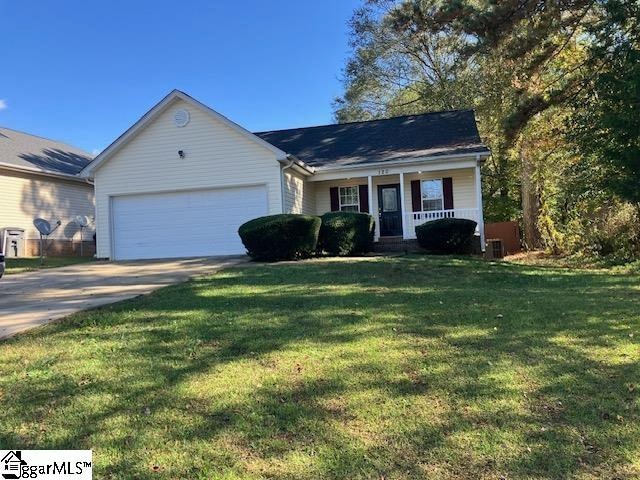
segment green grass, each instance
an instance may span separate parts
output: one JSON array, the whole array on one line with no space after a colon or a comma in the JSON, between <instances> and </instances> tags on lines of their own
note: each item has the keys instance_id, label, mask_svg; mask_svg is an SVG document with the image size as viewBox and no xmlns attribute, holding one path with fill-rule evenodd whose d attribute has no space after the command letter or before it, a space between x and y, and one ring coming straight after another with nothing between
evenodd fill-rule
<instances>
[{"instance_id":1,"label":"green grass","mask_svg":"<svg viewBox=\"0 0 640 480\"><path fill-rule=\"evenodd\" d=\"M6 258L6 268L5 273L8 274L23 273L38 270L44 268L54 268L77 264L80 263L86 263L94 260L93 257L66 256L64 257L46 257L42 264L40 257L12 258Z\"/></svg>"},{"instance_id":2,"label":"green grass","mask_svg":"<svg viewBox=\"0 0 640 480\"><path fill-rule=\"evenodd\" d=\"M0 344L0 444L4 448L93 448L96 479L222 479L405 479L409 478L618 479L640 478L640 276L487 262L481 260L412 256L341 261L317 261L283 265L246 265L97 311L87 312Z\"/></svg>"},{"instance_id":3,"label":"green grass","mask_svg":"<svg viewBox=\"0 0 640 480\"><path fill-rule=\"evenodd\" d=\"M632 274L640 275L640 259L629 261L609 256L605 257L593 255L577 254L562 256L555 256L543 251L532 251L519 253L509 256L506 260L514 264L538 266L571 268L572 269L606 270L611 273Z\"/></svg>"}]
</instances>

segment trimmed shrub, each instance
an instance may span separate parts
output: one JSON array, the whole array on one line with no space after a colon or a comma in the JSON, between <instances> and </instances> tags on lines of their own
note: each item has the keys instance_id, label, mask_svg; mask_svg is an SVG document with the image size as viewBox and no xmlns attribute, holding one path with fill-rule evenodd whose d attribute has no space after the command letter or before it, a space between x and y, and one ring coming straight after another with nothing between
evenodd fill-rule
<instances>
[{"instance_id":1,"label":"trimmed shrub","mask_svg":"<svg viewBox=\"0 0 640 480\"><path fill-rule=\"evenodd\" d=\"M256 218L240 226L238 232L249 256L254 259L267 261L292 260L311 257L316 253L321 221L319 217L314 216L290 214L281 214Z\"/></svg>"},{"instance_id":2,"label":"trimmed shrub","mask_svg":"<svg viewBox=\"0 0 640 480\"><path fill-rule=\"evenodd\" d=\"M452 254L468 254L472 252L474 235L477 223L469 219L446 218L427 222L416 227L415 231L419 245L426 250L433 253Z\"/></svg>"},{"instance_id":3,"label":"trimmed shrub","mask_svg":"<svg viewBox=\"0 0 640 480\"><path fill-rule=\"evenodd\" d=\"M320 233L319 249L333 255L343 255L343 256L366 253L372 250L375 224L372 216L363 213L349 212L333 212L324 214L321 218L322 222Z\"/></svg>"}]
</instances>

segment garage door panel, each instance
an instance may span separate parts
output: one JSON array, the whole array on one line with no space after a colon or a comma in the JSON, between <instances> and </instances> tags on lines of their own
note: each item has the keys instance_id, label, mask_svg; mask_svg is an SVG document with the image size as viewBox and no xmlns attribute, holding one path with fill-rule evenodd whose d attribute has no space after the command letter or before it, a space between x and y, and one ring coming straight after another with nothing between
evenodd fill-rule
<instances>
[{"instance_id":1,"label":"garage door panel","mask_svg":"<svg viewBox=\"0 0 640 480\"><path fill-rule=\"evenodd\" d=\"M241 254L245 251L237 233L238 227L247 220L267 214L267 194L265 186L255 186L186 192L176 192L114 197L112 205L113 213L114 250L116 259L162 258L219 255Z\"/></svg>"}]
</instances>

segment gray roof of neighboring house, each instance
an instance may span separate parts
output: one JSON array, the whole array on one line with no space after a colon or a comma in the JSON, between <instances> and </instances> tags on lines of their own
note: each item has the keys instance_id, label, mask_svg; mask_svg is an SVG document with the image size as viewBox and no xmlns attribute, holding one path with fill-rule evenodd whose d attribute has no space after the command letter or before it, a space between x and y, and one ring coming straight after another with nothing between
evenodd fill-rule
<instances>
[{"instance_id":1,"label":"gray roof of neighboring house","mask_svg":"<svg viewBox=\"0 0 640 480\"><path fill-rule=\"evenodd\" d=\"M474 112L470 110L458 110L411 115L386 119L254 133L259 137L313 167L356 166L362 164L401 160L430 156L488 152L488 148L482 143L477 128Z\"/></svg>"},{"instance_id":2,"label":"gray roof of neighboring house","mask_svg":"<svg viewBox=\"0 0 640 480\"><path fill-rule=\"evenodd\" d=\"M93 158L90 154L80 149L61 142L2 127L0 127L0 164L6 164L18 168L35 169L47 173L74 175L78 174Z\"/></svg>"}]
</instances>

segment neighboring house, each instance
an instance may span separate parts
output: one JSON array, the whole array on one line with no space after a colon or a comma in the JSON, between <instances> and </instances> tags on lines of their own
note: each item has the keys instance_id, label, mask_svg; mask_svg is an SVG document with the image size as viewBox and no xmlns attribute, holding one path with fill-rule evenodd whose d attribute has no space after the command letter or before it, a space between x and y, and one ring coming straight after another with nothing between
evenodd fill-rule
<instances>
[{"instance_id":1,"label":"neighboring house","mask_svg":"<svg viewBox=\"0 0 640 480\"><path fill-rule=\"evenodd\" d=\"M480 166L490 153L480 140L472 111L441 112L362 122L256 133L250 132L182 92L174 90L117 139L83 170L82 175L94 179L96 191L97 256L114 259L132 259L236 254L245 253L237 232L239 224L259 216L287 212L319 215L332 210L371 212L376 220L376 240L384 238L415 239L415 226L430 220L448 217L469 218L479 222L478 235L483 236Z\"/></svg>"},{"instance_id":2,"label":"neighboring house","mask_svg":"<svg viewBox=\"0 0 640 480\"><path fill-rule=\"evenodd\" d=\"M35 218L43 218L55 226L57 221L62 222L47 242L46 252L50 255L65 255L78 253L80 245L80 229L75 220L76 216L87 216L91 222L88 228L83 231L84 243L83 253L93 254L93 238L94 200L93 185L86 179L77 174L92 161L91 155L79 149L60 142L6 128L0 127L0 231L8 228L24 230L24 242L5 242L0 234L0 250L6 249L7 256L30 256L39 254L39 234L32 223Z\"/></svg>"}]
</instances>

